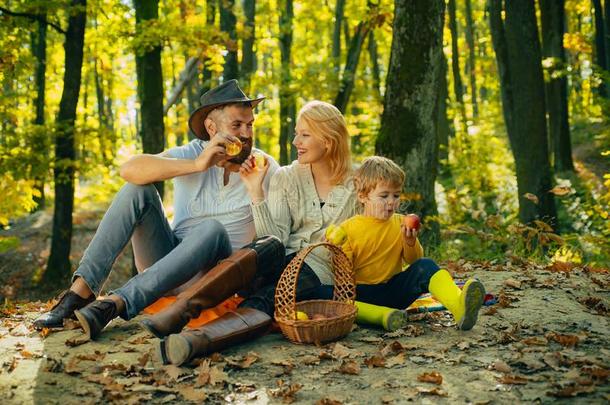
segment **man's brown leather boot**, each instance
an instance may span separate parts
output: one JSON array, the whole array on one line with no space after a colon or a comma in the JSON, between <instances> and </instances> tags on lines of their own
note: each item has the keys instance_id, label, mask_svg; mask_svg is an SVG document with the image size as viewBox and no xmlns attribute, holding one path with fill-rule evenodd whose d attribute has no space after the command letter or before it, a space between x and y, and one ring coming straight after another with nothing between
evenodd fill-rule
<instances>
[{"instance_id":1,"label":"man's brown leather boot","mask_svg":"<svg viewBox=\"0 0 610 405\"><path fill-rule=\"evenodd\" d=\"M238 308L234 311L229 312L197 329L183 331L179 334L173 334L160 342L159 353L164 364L180 365L190 361L195 358L207 355L237 344L259 337L267 331L271 324L271 317L264 312L251 308Z\"/></svg>"},{"instance_id":2,"label":"man's brown leather boot","mask_svg":"<svg viewBox=\"0 0 610 405\"><path fill-rule=\"evenodd\" d=\"M234 253L222 261L186 290L179 294L175 302L164 310L152 316L141 321L142 325L156 337L162 338L171 334L180 332L189 321L198 316L203 309L212 308L239 291L247 287L252 282L256 275L263 275L275 273L282 270L285 254L285 249L280 240L273 236L266 236L255 241Z\"/></svg>"}]
</instances>

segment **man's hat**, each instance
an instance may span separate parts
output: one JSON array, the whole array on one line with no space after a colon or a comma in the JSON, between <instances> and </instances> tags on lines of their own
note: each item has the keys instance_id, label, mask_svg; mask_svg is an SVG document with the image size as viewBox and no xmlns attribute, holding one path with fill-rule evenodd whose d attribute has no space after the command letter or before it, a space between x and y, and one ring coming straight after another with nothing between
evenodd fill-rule
<instances>
[{"instance_id":1,"label":"man's hat","mask_svg":"<svg viewBox=\"0 0 610 405\"><path fill-rule=\"evenodd\" d=\"M237 80L232 79L208 91L201 96L200 101L201 106L191 114L188 122L190 130L199 138L205 140L211 139L204 125L204 121L208 114L214 109L220 106L231 103L251 103L252 108L256 107L265 97L250 99L239 87Z\"/></svg>"}]
</instances>

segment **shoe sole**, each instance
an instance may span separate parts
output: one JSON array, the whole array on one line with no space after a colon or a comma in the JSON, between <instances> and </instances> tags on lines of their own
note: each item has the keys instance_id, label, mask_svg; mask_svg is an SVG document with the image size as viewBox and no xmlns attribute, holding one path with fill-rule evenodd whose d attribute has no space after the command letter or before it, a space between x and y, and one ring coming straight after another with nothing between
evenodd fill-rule
<instances>
[{"instance_id":1,"label":"shoe sole","mask_svg":"<svg viewBox=\"0 0 610 405\"><path fill-rule=\"evenodd\" d=\"M465 331L472 329L477 321L479 311L483 304L485 293L485 289L482 283L478 280L474 279L467 282L463 287L462 296L465 312L458 324L458 329Z\"/></svg>"},{"instance_id":2,"label":"shoe sole","mask_svg":"<svg viewBox=\"0 0 610 405\"><path fill-rule=\"evenodd\" d=\"M408 321L408 317L407 317L406 313L400 310L395 310L390 313L384 321L384 329L388 331L394 331L398 329L403 328L407 325Z\"/></svg>"},{"instance_id":3,"label":"shoe sole","mask_svg":"<svg viewBox=\"0 0 610 405\"><path fill-rule=\"evenodd\" d=\"M178 366L183 364L188 361L192 351L192 347L189 341L184 337L179 334L173 334L164 340L165 344L162 350L165 352L165 357L169 363L173 364Z\"/></svg>"},{"instance_id":4,"label":"shoe sole","mask_svg":"<svg viewBox=\"0 0 610 405\"><path fill-rule=\"evenodd\" d=\"M74 313L76 317L88 338L89 340L93 340L92 336L91 335L91 328L85 316L81 314L80 310L75 310Z\"/></svg>"},{"instance_id":5,"label":"shoe sole","mask_svg":"<svg viewBox=\"0 0 610 405\"><path fill-rule=\"evenodd\" d=\"M156 354L157 358L163 365L167 365L170 364L169 359L168 361L165 349L165 339L161 339L156 347Z\"/></svg>"}]
</instances>

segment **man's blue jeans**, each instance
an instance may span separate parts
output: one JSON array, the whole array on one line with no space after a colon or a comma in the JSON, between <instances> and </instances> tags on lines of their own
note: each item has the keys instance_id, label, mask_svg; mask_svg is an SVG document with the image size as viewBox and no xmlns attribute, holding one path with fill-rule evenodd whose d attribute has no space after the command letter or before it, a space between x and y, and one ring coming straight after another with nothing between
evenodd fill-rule
<instances>
[{"instance_id":1,"label":"man's blue jeans","mask_svg":"<svg viewBox=\"0 0 610 405\"><path fill-rule=\"evenodd\" d=\"M105 214L72 279L81 277L97 297L111 271L114 261L126 245L131 239L138 274L121 287L111 292L121 297L126 305L126 311L121 316L127 319L133 318L143 309L170 291L203 274L233 252L227 232L219 222L213 219L207 219L192 228L182 240L178 239L172 231L165 215L160 197L153 185L138 186L128 183L118 192L109 209Z\"/></svg>"}]
</instances>

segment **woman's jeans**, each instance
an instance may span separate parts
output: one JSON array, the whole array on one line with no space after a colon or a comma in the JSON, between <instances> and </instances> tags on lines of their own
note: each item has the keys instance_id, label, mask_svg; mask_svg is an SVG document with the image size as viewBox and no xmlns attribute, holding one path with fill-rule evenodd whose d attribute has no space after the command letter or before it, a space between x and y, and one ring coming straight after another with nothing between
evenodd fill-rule
<instances>
[{"instance_id":1,"label":"woman's jeans","mask_svg":"<svg viewBox=\"0 0 610 405\"><path fill-rule=\"evenodd\" d=\"M72 279L81 277L97 297L110 273L114 261L131 239L138 274L121 287L111 292L121 297L126 305L126 313L121 315L125 319L132 319L142 310L170 291L182 285L198 275L203 274L232 253L229 237L225 229L217 220L207 219L193 227L183 239L179 240L172 231L165 215L160 197L153 185L138 186L128 183L118 192L109 209L105 214Z\"/></svg>"}]
</instances>

